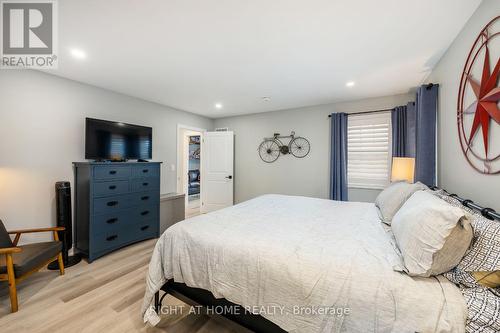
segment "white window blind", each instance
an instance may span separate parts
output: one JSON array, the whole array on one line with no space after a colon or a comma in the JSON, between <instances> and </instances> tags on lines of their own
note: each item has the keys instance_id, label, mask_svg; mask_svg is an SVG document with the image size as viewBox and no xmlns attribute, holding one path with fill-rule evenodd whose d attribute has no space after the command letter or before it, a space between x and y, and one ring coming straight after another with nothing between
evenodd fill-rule
<instances>
[{"instance_id":1,"label":"white window blind","mask_svg":"<svg viewBox=\"0 0 500 333\"><path fill-rule=\"evenodd\" d=\"M391 112L378 112L348 116L348 187L353 188L365 188L378 189L385 188L389 182L390 168L392 156L391 127Z\"/></svg>"}]
</instances>

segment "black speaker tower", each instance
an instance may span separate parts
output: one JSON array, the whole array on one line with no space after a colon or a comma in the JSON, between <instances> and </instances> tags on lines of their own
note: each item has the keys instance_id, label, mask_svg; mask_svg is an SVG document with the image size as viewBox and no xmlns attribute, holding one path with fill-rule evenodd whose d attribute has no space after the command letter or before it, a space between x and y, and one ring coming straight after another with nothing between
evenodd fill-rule
<instances>
[{"instance_id":1,"label":"black speaker tower","mask_svg":"<svg viewBox=\"0 0 500 333\"><path fill-rule=\"evenodd\" d=\"M64 181L55 183L56 201L56 212L57 226L65 227L65 231L58 231L59 238L62 242L63 246L62 252L64 265L66 267L70 267L80 262L81 260L81 255L68 256L68 252L72 247L73 243L72 222L71 195L71 189L70 182ZM58 270L59 266L57 260L48 265L48 268L52 270Z\"/></svg>"}]
</instances>

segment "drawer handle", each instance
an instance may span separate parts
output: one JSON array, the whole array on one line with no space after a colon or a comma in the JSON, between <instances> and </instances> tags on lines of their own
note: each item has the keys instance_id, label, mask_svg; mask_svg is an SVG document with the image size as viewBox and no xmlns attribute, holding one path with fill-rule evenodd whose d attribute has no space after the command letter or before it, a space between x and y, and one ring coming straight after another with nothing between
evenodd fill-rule
<instances>
[{"instance_id":1,"label":"drawer handle","mask_svg":"<svg viewBox=\"0 0 500 333\"><path fill-rule=\"evenodd\" d=\"M144 216L149 214L149 211L145 211L141 212L141 215Z\"/></svg>"},{"instance_id":2,"label":"drawer handle","mask_svg":"<svg viewBox=\"0 0 500 333\"><path fill-rule=\"evenodd\" d=\"M108 219L106 222L106 223L111 224L113 224L117 222L118 220L118 218L110 218L112 219Z\"/></svg>"},{"instance_id":3,"label":"drawer handle","mask_svg":"<svg viewBox=\"0 0 500 333\"><path fill-rule=\"evenodd\" d=\"M147 225L142 227L141 226L141 231L144 231L148 229L149 227L149 225Z\"/></svg>"},{"instance_id":4,"label":"drawer handle","mask_svg":"<svg viewBox=\"0 0 500 333\"><path fill-rule=\"evenodd\" d=\"M112 241L116 239L117 239L118 236L117 235L113 235L106 238L107 241Z\"/></svg>"},{"instance_id":5,"label":"drawer handle","mask_svg":"<svg viewBox=\"0 0 500 333\"><path fill-rule=\"evenodd\" d=\"M112 190L116 189L116 186L114 185L112 185L108 187L110 188L108 189Z\"/></svg>"},{"instance_id":6,"label":"drawer handle","mask_svg":"<svg viewBox=\"0 0 500 333\"><path fill-rule=\"evenodd\" d=\"M113 175L117 173L117 171L116 170L112 170L108 172L110 173L109 174Z\"/></svg>"},{"instance_id":7,"label":"drawer handle","mask_svg":"<svg viewBox=\"0 0 500 333\"><path fill-rule=\"evenodd\" d=\"M143 200L144 201L149 199L149 196L144 196L140 198L142 199L140 200Z\"/></svg>"},{"instance_id":8,"label":"drawer handle","mask_svg":"<svg viewBox=\"0 0 500 333\"><path fill-rule=\"evenodd\" d=\"M150 171L147 169L143 169L142 171L143 173L147 173Z\"/></svg>"},{"instance_id":9,"label":"drawer handle","mask_svg":"<svg viewBox=\"0 0 500 333\"><path fill-rule=\"evenodd\" d=\"M113 206L116 206L118 203L118 201L109 201L111 202L107 202L107 206L111 206L109 207Z\"/></svg>"},{"instance_id":10,"label":"drawer handle","mask_svg":"<svg viewBox=\"0 0 500 333\"><path fill-rule=\"evenodd\" d=\"M142 183L143 186L147 186L150 184L147 182Z\"/></svg>"}]
</instances>

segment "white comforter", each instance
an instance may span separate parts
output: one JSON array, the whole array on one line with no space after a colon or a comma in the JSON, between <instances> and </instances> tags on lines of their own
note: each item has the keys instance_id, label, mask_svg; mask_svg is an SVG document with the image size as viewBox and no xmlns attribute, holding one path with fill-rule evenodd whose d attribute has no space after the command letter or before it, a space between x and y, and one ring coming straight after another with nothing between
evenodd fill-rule
<instances>
[{"instance_id":1,"label":"white comforter","mask_svg":"<svg viewBox=\"0 0 500 333\"><path fill-rule=\"evenodd\" d=\"M214 295L249 308L288 331L295 332L464 332L467 312L465 303L459 289L445 278L413 278L394 270L401 262L388 233L384 230L373 204L337 201L280 195L265 195L226 209L188 219L169 228L157 242L150 264L142 312L146 321L154 321L155 314L151 309L152 296L169 279L211 291Z\"/></svg>"}]
</instances>

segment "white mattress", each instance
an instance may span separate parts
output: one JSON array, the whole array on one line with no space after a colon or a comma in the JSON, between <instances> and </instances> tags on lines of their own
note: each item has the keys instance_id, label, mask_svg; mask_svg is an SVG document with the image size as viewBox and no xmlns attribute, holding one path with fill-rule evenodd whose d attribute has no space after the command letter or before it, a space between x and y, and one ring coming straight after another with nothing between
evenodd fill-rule
<instances>
[{"instance_id":1,"label":"white mattress","mask_svg":"<svg viewBox=\"0 0 500 333\"><path fill-rule=\"evenodd\" d=\"M465 303L459 289L445 278L413 278L394 270L400 263L400 258L380 220L373 204L335 201L302 197L275 195L265 195L226 209L188 219L169 228L157 242L150 264L142 312L145 321L154 322L156 315L150 306L155 292L169 279L211 291L214 295L249 308L290 332L464 332L467 312Z\"/></svg>"}]
</instances>

